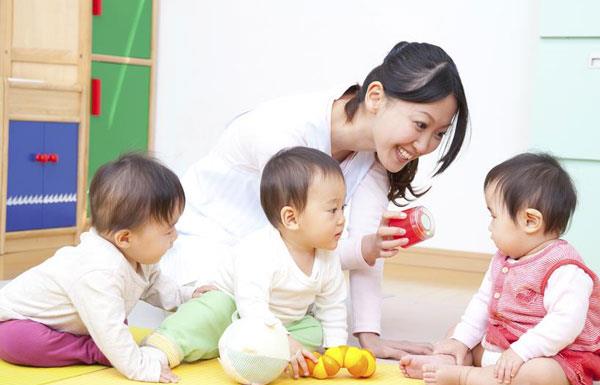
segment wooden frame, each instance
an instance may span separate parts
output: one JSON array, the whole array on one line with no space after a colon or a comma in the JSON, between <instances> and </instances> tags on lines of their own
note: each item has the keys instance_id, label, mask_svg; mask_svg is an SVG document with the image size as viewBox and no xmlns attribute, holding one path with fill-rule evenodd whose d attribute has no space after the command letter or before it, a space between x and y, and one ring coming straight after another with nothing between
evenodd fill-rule
<instances>
[{"instance_id":1,"label":"wooden frame","mask_svg":"<svg viewBox=\"0 0 600 385\"><path fill-rule=\"evenodd\" d=\"M10 72L10 57L9 53L11 43L12 31L12 0L0 0L0 54L2 55L0 59L0 97L4 102L8 86L6 78ZM8 162L1 162L0 169L0 255L4 254L6 222L6 199ZM0 159L8 159L8 128L8 118L6 110L6 103L2 102L0 106ZM4 274L3 262L0 268L0 273Z\"/></svg>"},{"instance_id":2,"label":"wooden frame","mask_svg":"<svg viewBox=\"0 0 600 385\"><path fill-rule=\"evenodd\" d=\"M81 95L81 117L79 129L78 174L77 196L76 237L75 242L77 242L81 233L83 232L86 221L87 176L89 152L88 147L89 138L90 112L88 105L90 100L91 58L92 20L92 1L83 1L80 11L80 31L81 35L80 42L80 49L81 57L79 65L81 81L85 83Z\"/></svg>"},{"instance_id":3,"label":"wooden frame","mask_svg":"<svg viewBox=\"0 0 600 385\"><path fill-rule=\"evenodd\" d=\"M156 76L157 51L158 35L158 24L159 4L158 0L153 0L152 7L153 7L152 14L152 25L151 48L151 64L150 79L149 102L148 144L148 151L154 151L154 140L155 118L155 98Z\"/></svg>"},{"instance_id":4,"label":"wooden frame","mask_svg":"<svg viewBox=\"0 0 600 385\"><path fill-rule=\"evenodd\" d=\"M439 269L481 273L486 271L492 258L492 254L431 248L423 248L416 247L403 250L393 257L386 260L386 264L434 268Z\"/></svg>"},{"instance_id":5,"label":"wooden frame","mask_svg":"<svg viewBox=\"0 0 600 385\"><path fill-rule=\"evenodd\" d=\"M3 161L0 171L0 279L10 278L50 256L57 248L77 242L80 230L86 224L84 215L86 191L87 147L89 127L89 83L91 63L91 2L86 0L74 0L71 4L77 4L78 10L71 9L73 19L68 19L67 24L61 24L64 41L56 41L58 48L13 46L14 17L20 17L21 38L28 43L31 36L36 37L26 24L29 20L23 12L24 4L19 4L20 14L15 5L15 0L0 0L0 44L2 56L0 63L0 95L3 101L0 110L1 159L8 159L8 125L10 120L78 122L76 225L72 227L6 233L7 162ZM24 72L37 70L42 77L28 76L13 76L16 62ZM52 4L40 2L48 14L64 12L60 9L54 9ZM60 75L62 70L75 75L74 79ZM75 37L67 31L76 31ZM44 71L45 64L49 67L49 71Z\"/></svg>"},{"instance_id":6,"label":"wooden frame","mask_svg":"<svg viewBox=\"0 0 600 385\"><path fill-rule=\"evenodd\" d=\"M94 61L111 63L122 64L128 64L144 66L152 66L152 59L146 59L125 57L121 57L109 55L97 54L92 54L92 60Z\"/></svg>"}]
</instances>

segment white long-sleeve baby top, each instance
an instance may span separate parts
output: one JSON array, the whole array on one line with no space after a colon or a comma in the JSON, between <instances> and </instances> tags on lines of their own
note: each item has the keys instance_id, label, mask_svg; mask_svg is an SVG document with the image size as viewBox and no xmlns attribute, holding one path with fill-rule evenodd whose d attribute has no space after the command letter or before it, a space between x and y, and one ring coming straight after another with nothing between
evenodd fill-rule
<instances>
[{"instance_id":1,"label":"white long-sleeve baby top","mask_svg":"<svg viewBox=\"0 0 600 385\"><path fill-rule=\"evenodd\" d=\"M269 225L251 234L242 240L234 250L228 263L222 263L220 273L214 282L220 289L234 296L240 317L254 316L273 322L280 322L284 325L300 320L307 315L311 306L314 317L322 324L324 338L323 345L327 347L347 344L346 288L345 280L341 267L339 257L335 252L317 249L311 274L307 275L299 268L287 248L278 231Z\"/></svg>"},{"instance_id":2,"label":"white long-sleeve baby top","mask_svg":"<svg viewBox=\"0 0 600 385\"><path fill-rule=\"evenodd\" d=\"M143 381L158 382L161 369L159 359L150 348L137 346L125 322L127 317L139 299L167 310L172 310L190 298L194 289L190 287L181 287L161 273L157 265L138 265L135 269L114 245L100 236L93 229L81 235L81 243L77 246L60 248L53 257L17 277L0 290L0 321L12 319L27 319L41 323L53 329L78 335L90 335L114 367L130 379Z\"/></svg>"}]
</instances>

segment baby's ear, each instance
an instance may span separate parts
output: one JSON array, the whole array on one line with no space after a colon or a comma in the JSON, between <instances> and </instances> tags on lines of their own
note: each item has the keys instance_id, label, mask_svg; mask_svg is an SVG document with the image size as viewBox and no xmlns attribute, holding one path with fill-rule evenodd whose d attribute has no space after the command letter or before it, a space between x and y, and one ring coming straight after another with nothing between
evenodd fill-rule
<instances>
[{"instance_id":1,"label":"baby's ear","mask_svg":"<svg viewBox=\"0 0 600 385\"><path fill-rule=\"evenodd\" d=\"M543 231L545 225L543 216L541 212L536 209L528 208L522 211L522 222L524 227L524 231L529 234L532 234L539 231Z\"/></svg>"},{"instance_id":2,"label":"baby's ear","mask_svg":"<svg viewBox=\"0 0 600 385\"><path fill-rule=\"evenodd\" d=\"M116 246L121 249L125 249L129 248L131 244L131 240L132 232L128 229L122 229L118 231L113 233L111 237L115 246Z\"/></svg>"},{"instance_id":3,"label":"baby's ear","mask_svg":"<svg viewBox=\"0 0 600 385\"><path fill-rule=\"evenodd\" d=\"M299 228L298 221L298 213L296 209L290 206L284 206L280 212L280 216L281 222L286 229L291 230L296 230Z\"/></svg>"}]
</instances>

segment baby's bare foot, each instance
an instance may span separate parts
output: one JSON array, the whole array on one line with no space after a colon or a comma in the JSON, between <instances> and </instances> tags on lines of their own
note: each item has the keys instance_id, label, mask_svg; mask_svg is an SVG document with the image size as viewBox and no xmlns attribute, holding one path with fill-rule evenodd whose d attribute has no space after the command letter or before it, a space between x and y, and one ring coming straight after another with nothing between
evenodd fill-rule
<instances>
[{"instance_id":1,"label":"baby's bare foot","mask_svg":"<svg viewBox=\"0 0 600 385\"><path fill-rule=\"evenodd\" d=\"M400 361L399 366L401 371L405 377L420 379L423 378L422 366L427 364L448 365L455 365L455 359L453 356L440 354L438 355L405 355Z\"/></svg>"},{"instance_id":2,"label":"baby's bare foot","mask_svg":"<svg viewBox=\"0 0 600 385\"><path fill-rule=\"evenodd\" d=\"M473 367L469 367L449 365L427 364L422 366L423 379L426 385L458 385L465 384L468 373Z\"/></svg>"}]
</instances>

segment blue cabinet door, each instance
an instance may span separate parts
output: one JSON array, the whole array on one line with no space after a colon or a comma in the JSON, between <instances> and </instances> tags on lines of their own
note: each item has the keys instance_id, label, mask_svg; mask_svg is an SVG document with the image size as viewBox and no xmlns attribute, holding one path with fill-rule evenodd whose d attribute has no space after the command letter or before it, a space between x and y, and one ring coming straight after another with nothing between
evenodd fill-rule
<instances>
[{"instance_id":1,"label":"blue cabinet door","mask_svg":"<svg viewBox=\"0 0 600 385\"><path fill-rule=\"evenodd\" d=\"M43 228L50 228L75 226L76 221L77 173L78 123L45 123L44 136L44 153L56 156L56 160L46 163L44 167L43 184L44 195L46 200L42 207Z\"/></svg>"},{"instance_id":2,"label":"blue cabinet door","mask_svg":"<svg viewBox=\"0 0 600 385\"><path fill-rule=\"evenodd\" d=\"M42 213L43 191L43 164L35 161L35 154L43 152L44 144L44 123L38 122L32 122L10 121L9 129L8 174L6 220L6 231L14 231L34 229L39 229L43 227Z\"/></svg>"},{"instance_id":3,"label":"blue cabinet door","mask_svg":"<svg viewBox=\"0 0 600 385\"><path fill-rule=\"evenodd\" d=\"M78 138L78 123L61 123L9 121L9 140L7 202L6 231L18 231L75 226L76 220L77 170ZM38 154L46 156L55 156L55 161L51 158L44 161L36 160Z\"/></svg>"}]
</instances>

